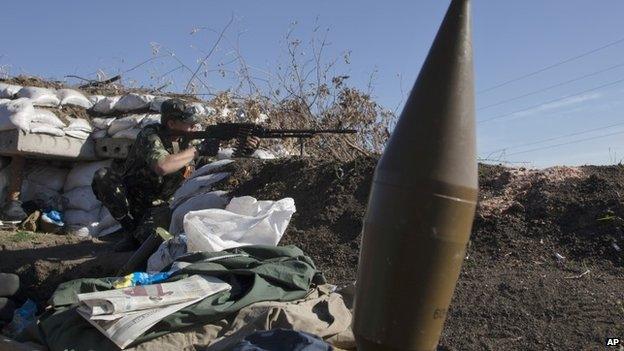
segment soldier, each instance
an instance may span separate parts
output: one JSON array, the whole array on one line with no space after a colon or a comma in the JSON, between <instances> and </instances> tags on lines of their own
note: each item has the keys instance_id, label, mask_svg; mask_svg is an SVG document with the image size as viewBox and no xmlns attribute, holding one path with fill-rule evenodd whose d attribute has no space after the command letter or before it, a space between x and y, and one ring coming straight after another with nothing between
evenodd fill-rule
<instances>
[{"instance_id":1,"label":"soldier","mask_svg":"<svg viewBox=\"0 0 624 351\"><path fill-rule=\"evenodd\" d=\"M196 114L179 99L171 99L163 102L161 110L162 115L161 124L147 125L138 135L120 172L109 168L103 168L97 171L93 178L92 187L96 196L108 209L113 217L123 226L124 238L115 247L116 251L127 251L136 248L141 240L145 240L145 233L138 229L140 225L153 222L154 214L151 210L157 201L167 201L192 169L197 158L204 156L215 156L219 149L219 139L205 139L199 144L180 150L180 140L167 134L169 130L188 132L193 131L198 122ZM259 139L250 137L246 142L249 148L254 149L258 147ZM168 212L164 217L169 218Z\"/></svg>"}]
</instances>

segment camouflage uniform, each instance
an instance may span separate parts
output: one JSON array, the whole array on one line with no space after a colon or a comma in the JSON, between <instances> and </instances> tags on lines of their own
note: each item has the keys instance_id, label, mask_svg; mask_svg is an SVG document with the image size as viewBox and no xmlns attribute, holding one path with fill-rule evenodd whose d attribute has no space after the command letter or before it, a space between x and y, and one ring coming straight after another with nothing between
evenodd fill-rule
<instances>
[{"instance_id":1,"label":"camouflage uniform","mask_svg":"<svg viewBox=\"0 0 624 351\"><path fill-rule=\"evenodd\" d=\"M108 209L113 217L128 231L132 231L144 222L153 222L152 214L147 210L152 208L157 200L168 201L184 179L184 173L189 170L184 168L174 173L162 176L155 173L152 168L161 159L175 152L173 143L167 138L163 137L164 126L156 124L145 127L138 135L136 140L131 149L121 172L117 172L110 168L103 168L97 171L93 178L92 187L96 196ZM136 233L135 237L141 241L142 233Z\"/></svg>"}]
</instances>

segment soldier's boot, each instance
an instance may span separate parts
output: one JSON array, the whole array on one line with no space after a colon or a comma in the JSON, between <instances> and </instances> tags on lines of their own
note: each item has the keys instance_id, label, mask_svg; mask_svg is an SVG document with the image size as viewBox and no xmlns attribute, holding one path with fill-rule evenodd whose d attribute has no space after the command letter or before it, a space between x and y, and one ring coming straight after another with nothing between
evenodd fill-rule
<instances>
[{"instance_id":1,"label":"soldier's boot","mask_svg":"<svg viewBox=\"0 0 624 351\"><path fill-rule=\"evenodd\" d=\"M121 218L115 219L121 224L123 232L123 236L121 240L116 243L114 249L115 252L121 252L132 251L139 247L139 242L135 238L134 233L136 229L136 223L134 219L129 214Z\"/></svg>"},{"instance_id":2,"label":"soldier's boot","mask_svg":"<svg viewBox=\"0 0 624 351\"><path fill-rule=\"evenodd\" d=\"M0 220L8 222L13 222L17 223L21 222L26 219L27 215L23 209L20 201L16 200L12 200L6 202L0 213Z\"/></svg>"}]
</instances>

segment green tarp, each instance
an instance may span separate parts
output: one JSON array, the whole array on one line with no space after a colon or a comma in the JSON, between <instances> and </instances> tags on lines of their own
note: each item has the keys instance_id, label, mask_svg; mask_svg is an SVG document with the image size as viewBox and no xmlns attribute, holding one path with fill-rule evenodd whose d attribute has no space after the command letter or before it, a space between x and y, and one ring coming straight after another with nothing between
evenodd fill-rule
<instances>
[{"instance_id":1,"label":"green tarp","mask_svg":"<svg viewBox=\"0 0 624 351\"><path fill-rule=\"evenodd\" d=\"M209 297L196 304L185 308L165 318L136 340L132 345L148 340L173 331L177 331L191 326L206 324L224 318L253 303L263 301L290 301L304 298L313 284L321 284L325 282L321 273L317 271L311 259L295 246L278 247L257 245L237 248L215 253L195 253L180 260L192 264L176 272L168 281L182 279L194 274L201 274L215 276L232 285L232 289ZM117 278L103 278L101 279L80 279L61 284L50 299L50 303L53 308L42 316L40 326L46 342L52 351L61 350L114 350L118 348L102 334L76 313L75 308L77 303L76 294L112 289L112 282ZM243 255L212 260L216 257L242 253Z\"/></svg>"}]
</instances>

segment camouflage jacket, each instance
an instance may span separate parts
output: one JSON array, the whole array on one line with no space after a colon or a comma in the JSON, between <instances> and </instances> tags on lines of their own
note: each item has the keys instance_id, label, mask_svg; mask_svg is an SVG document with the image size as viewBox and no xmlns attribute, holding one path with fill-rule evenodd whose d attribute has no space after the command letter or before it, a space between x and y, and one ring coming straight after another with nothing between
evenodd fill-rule
<instances>
[{"instance_id":1,"label":"camouflage jacket","mask_svg":"<svg viewBox=\"0 0 624 351\"><path fill-rule=\"evenodd\" d=\"M144 127L138 135L136 140L130 150L123 169L123 179L130 196L136 197L139 202L148 204L158 199L168 201L184 179L184 168L174 173L162 176L153 171L153 166L161 159L175 152L173 144L169 139L163 137L163 126L159 124L155 124Z\"/></svg>"}]
</instances>

